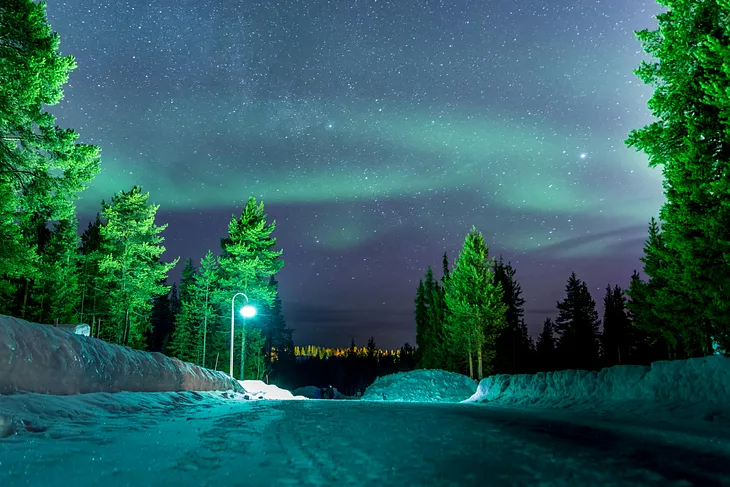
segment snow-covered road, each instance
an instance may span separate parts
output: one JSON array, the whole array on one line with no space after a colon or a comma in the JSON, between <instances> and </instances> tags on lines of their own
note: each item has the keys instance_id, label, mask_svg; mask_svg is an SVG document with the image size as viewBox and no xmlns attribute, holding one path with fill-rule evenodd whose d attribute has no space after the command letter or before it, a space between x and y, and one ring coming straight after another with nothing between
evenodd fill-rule
<instances>
[{"instance_id":1,"label":"snow-covered road","mask_svg":"<svg viewBox=\"0 0 730 487\"><path fill-rule=\"evenodd\" d=\"M353 401L242 401L225 397L226 393L120 393L65 397L32 396L0 396L0 423L6 422L5 435L14 429L18 432L0 439L0 485L25 486L216 486L342 485L495 486L586 486L591 485L644 486L730 485L730 445L722 432L709 430L687 434L676 422L656 427L590 418L566 411L517 410L479 405L396 403L373 403Z\"/></svg>"}]
</instances>

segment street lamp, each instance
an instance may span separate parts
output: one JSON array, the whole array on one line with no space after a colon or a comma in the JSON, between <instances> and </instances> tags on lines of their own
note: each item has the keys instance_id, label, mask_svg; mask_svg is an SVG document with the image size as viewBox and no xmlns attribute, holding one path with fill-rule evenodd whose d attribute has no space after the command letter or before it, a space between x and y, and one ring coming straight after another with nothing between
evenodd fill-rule
<instances>
[{"instance_id":1,"label":"street lamp","mask_svg":"<svg viewBox=\"0 0 730 487\"><path fill-rule=\"evenodd\" d=\"M235 318L235 298L240 295L244 296L246 303L241 309L240 312L244 319L243 326L242 352L241 363L241 378L243 379L245 360L245 318L249 318L255 316L256 312L256 308L248 304L248 298L246 294L239 292L232 297L231 306L231 329L230 352L230 377L234 377L233 371L234 355L234 340Z\"/></svg>"}]
</instances>

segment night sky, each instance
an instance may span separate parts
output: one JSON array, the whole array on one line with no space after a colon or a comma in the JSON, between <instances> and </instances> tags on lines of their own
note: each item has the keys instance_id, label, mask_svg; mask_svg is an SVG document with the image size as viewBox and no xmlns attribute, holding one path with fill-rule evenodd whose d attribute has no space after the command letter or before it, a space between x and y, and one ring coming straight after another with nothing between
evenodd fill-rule
<instances>
[{"instance_id":1,"label":"night sky","mask_svg":"<svg viewBox=\"0 0 730 487\"><path fill-rule=\"evenodd\" d=\"M75 55L78 65L65 89L65 100L52 110L61 125L79 130L83 141L101 145L103 169L78 207L86 222L113 193L139 183L161 207L157 222L168 223L165 258L199 259L208 248L217 251L230 219L250 194L263 200L284 254L285 267L278 276L285 314L296 343L346 347L352 337L362 345L371 334L380 346L392 347L416 340L412 297L428 264L440 270L442 253L448 250L452 263L472 223L483 232L492 253L513 262L526 297L526 321L535 335L547 315L553 316L571 270L586 281L600 305L606 283L626 285L639 259L648 221L662 203L660 171L647 169L646 157L623 146L627 133L651 120L645 103L652 92L631 73L645 55L632 31L653 26L659 9L654 0L316 0L256 2L227 0L48 0L48 20L61 37L61 52Z\"/></svg>"}]
</instances>

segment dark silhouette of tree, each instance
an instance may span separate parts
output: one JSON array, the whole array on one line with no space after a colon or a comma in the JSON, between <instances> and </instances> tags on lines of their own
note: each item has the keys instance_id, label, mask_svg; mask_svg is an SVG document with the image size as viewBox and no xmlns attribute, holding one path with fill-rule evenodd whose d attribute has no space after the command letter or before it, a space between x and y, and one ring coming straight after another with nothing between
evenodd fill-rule
<instances>
[{"instance_id":1,"label":"dark silhouette of tree","mask_svg":"<svg viewBox=\"0 0 730 487\"><path fill-rule=\"evenodd\" d=\"M602 359L600 363L604 366L609 366L632 363L635 356L635 346L631 323L628 317L626 307L626 298L623 290L617 285L612 288L608 284L604 298L604 306L603 329L601 335Z\"/></svg>"},{"instance_id":2,"label":"dark silhouette of tree","mask_svg":"<svg viewBox=\"0 0 730 487\"><path fill-rule=\"evenodd\" d=\"M536 348L536 369L540 372L544 372L556 370L556 349L554 325L550 318L546 318L543 327L542 331L538 337L535 348Z\"/></svg>"},{"instance_id":3,"label":"dark silhouette of tree","mask_svg":"<svg viewBox=\"0 0 730 487\"><path fill-rule=\"evenodd\" d=\"M495 355L494 368L496 373L510 374L525 373L529 372L532 368L533 343L523 320L524 310L524 301L520 285L515 278L516 270L500 256L499 260L494 263L494 278L501 286L503 290L503 302L507 309L505 317L507 325L500 331L495 344Z\"/></svg>"},{"instance_id":4,"label":"dark silhouette of tree","mask_svg":"<svg viewBox=\"0 0 730 487\"><path fill-rule=\"evenodd\" d=\"M598 367L598 338L599 320L595 302L592 298L586 284L576 277L574 271L569 278L566 287L566 297L557 304L558 316L555 322L555 330L559 338L557 346L558 360L561 368L572 369L593 370Z\"/></svg>"}]
</instances>

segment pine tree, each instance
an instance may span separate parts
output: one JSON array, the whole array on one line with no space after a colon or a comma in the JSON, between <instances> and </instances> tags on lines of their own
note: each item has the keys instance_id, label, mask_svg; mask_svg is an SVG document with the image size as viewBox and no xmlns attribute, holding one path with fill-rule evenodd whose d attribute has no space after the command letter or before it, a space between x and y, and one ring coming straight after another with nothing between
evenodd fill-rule
<instances>
[{"instance_id":1,"label":"pine tree","mask_svg":"<svg viewBox=\"0 0 730 487\"><path fill-rule=\"evenodd\" d=\"M6 0L0 7L0 250L0 287L6 295L19 285L23 286L20 310L22 316L41 318L48 304L35 295L35 310L28 310L31 288L43 290L42 282L33 280L42 277L46 270L39 259L31 255L38 247L33 235L40 226L55 221L72 220L75 216L74 200L99 171L99 147L76 143L78 135L71 130L57 127L53 116L43 110L44 106L53 106L63 98L62 88L76 64L72 56L61 56L58 52L59 38L46 21L45 4L29 0Z\"/></svg>"},{"instance_id":2,"label":"pine tree","mask_svg":"<svg viewBox=\"0 0 730 487\"><path fill-rule=\"evenodd\" d=\"M79 281L79 265L80 257L79 244L80 240L77 233L78 222L75 218L68 220L63 220L55 224L46 251L46 265L43 279L48 303L48 313L50 321L62 323L77 323L79 319L81 292Z\"/></svg>"},{"instance_id":3,"label":"pine tree","mask_svg":"<svg viewBox=\"0 0 730 487\"><path fill-rule=\"evenodd\" d=\"M663 334L673 347L672 353L679 358L711 354L713 336L723 345L730 344L730 288L727 284L730 267L730 208L726 203L730 192L730 133L727 129L730 119L730 24L727 20L730 4L728 0L703 1L677 0L659 0L668 10L657 16L658 29L637 32L645 51L657 61L642 63L635 73L641 80L656 89L648 105L656 121L630 134L626 144L648 154L650 167L662 166L666 202L660 210L662 247L655 247L663 266L658 271L645 267L644 272L656 288L646 296L656 315L664 319L663 325L671 329Z\"/></svg>"},{"instance_id":4,"label":"pine tree","mask_svg":"<svg viewBox=\"0 0 730 487\"><path fill-rule=\"evenodd\" d=\"M532 356L532 346L531 339L522 319L524 314L524 301L521 288L515 277L516 271L509 262L505 264L501 256L499 260L495 262L494 267L495 280L501 284L503 291L503 302L507 307L505 328L500 332L496 342L495 371L499 373L524 373L529 370Z\"/></svg>"},{"instance_id":5,"label":"pine tree","mask_svg":"<svg viewBox=\"0 0 730 487\"><path fill-rule=\"evenodd\" d=\"M169 353L168 347L170 335L174 332L174 328L173 299L178 299L176 287L176 283L169 287L170 291L166 294L158 295L152 298L153 303L150 318L150 329L146 339L147 344L145 348L149 351L154 352ZM160 284L166 285L164 281Z\"/></svg>"},{"instance_id":6,"label":"pine tree","mask_svg":"<svg viewBox=\"0 0 730 487\"><path fill-rule=\"evenodd\" d=\"M9 181L3 178L0 173L0 313L10 314L13 303L13 298L23 277L34 273L38 267L38 257L35 246L28 245L24 238L22 229L16 220L16 201Z\"/></svg>"},{"instance_id":7,"label":"pine tree","mask_svg":"<svg viewBox=\"0 0 730 487\"><path fill-rule=\"evenodd\" d=\"M214 327L212 335L217 336L221 335L215 327L217 323L216 307L214 306L215 298L215 294L218 288L219 274L219 269L217 259L209 249L206 254L201 260L199 270L195 276L194 287L190 301L195 302L198 310L199 321L202 318L202 327L200 331L200 338L202 343L201 362L202 366L209 366L207 360L208 338L211 334L210 327Z\"/></svg>"},{"instance_id":8,"label":"pine tree","mask_svg":"<svg viewBox=\"0 0 730 487\"><path fill-rule=\"evenodd\" d=\"M626 299L623 289L617 285L612 288L608 284L604 298L604 307L603 330L601 335L602 361L603 366L609 366L632 363L635 353L635 344L633 340L631 325L626 308Z\"/></svg>"},{"instance_id":9,"label":"pine tree","mask_svg":"<svg viewBox=\"0 0 730 487\"><path fill-rule=\"evenodd\" d=\"M555 370L556 350L554 324L550 318L546 318L543 325L543 329L539 336L536 344L537 368L538 371L545 372Z\"/></svg>"},{"instance_id":10,"label":"pine tree","mask_svg":"<svg viewBox=\"0 0 730 487\"><path fill-rule=\"evenodd\" d=\"M474 377L473 357L477 356L477 377L480 381L484 375L485 363L488 370L494 357L494 346L497 335L505 325L506 307L503 302L503 292L500 284L495 281L492 269L493 261L488 261L488 250L483 237L474 226L467 236L454 268L446 284L445 301L448 312L446 323L446 334L454 349L459 351L468 359L470 376Z\"/></svg>"},{"instance_id":11,"label":"pine tree","mask_svg":"<svg viewBox=\"0 0 730 487\"><path fill-rule=\"evenodd\" d=\"M80 321L89 324L91 328L91 335L98 337L101 326L108 323L108 302L109 296L108 285L104 280L99 269L102 258L102 245L101 228L103 224L98 213L95 220L89 223L88 227L81 236L79 281L81 293L80 304Z\"/></svg>"},{"instance_id":12,"label":"pine tree","mask_svg":"<svg viewBox=\"0 0 730 487\"><path fill-rule=\"evenodd\" d=\"M272 306L277 293L270 283L270 277L281 270L283 262L280 258L282 251L275 250L276 240L272 235L276 225L275 221L267 225L263 203L257 204L255 198L250 197L239 219L234 215L229 225L229 236L221 241L222 253L219 259L220 275L218 299L221 310L230 309L230 299L238 292L244 292L250 300L250 304L265 308ZM238 332L241 336L241 347L245 350L245 334ZM229 358L229 351L224 348L220 356Z\"/></svg>"},{"instance_id":13,"label":"pine tree","mask_svg":"<svg viewBox=\"0 0 730 487\"><path fill-rule=\"evenodd\" d=\"M562 367L569 369L594 370L598 365L598 338L599 320L595 302L592 298L586 284L576 277L574 271L569 278L566 285L566 297L557 304L558 316L555 322L555 330L559 338L557 348L558 357Z\"/></svg>"},{"instance_id":14,"label":"pine tree","mask_svg":"<svg viewBox=\"0 0 730 487\"><path fill-rule=\"evenodd\" d=\"M102 202L102 218L107 222L99 229L102 242L100 272L104 281L109 287L109 309L112 326L102 331L104 336L124 345L143 347L150 329L150 315L154 297L168 294L169 286L162 285L168 272L177 262L177 258L171 263L163 263L159 259L166 248L161 243L165 240L160 234L168 225L156 226L154 219L159 206L148 204L149 194L143 194L140 187L135 186L129 192L121 191L113 196L110 203Z\"/></svg>"}]
</instances>

